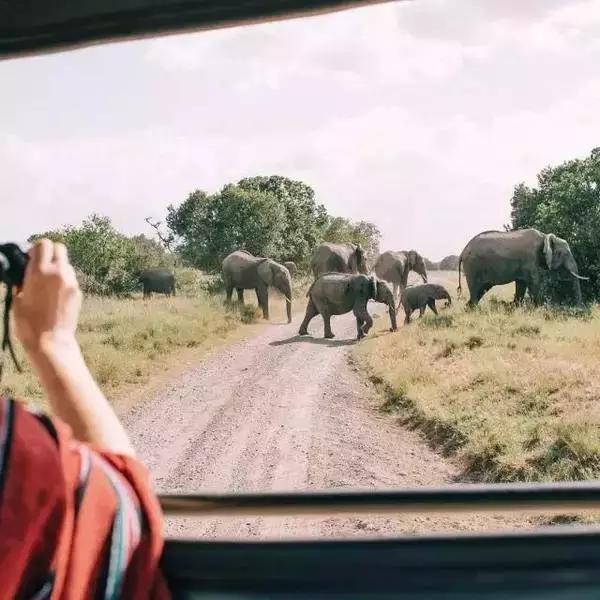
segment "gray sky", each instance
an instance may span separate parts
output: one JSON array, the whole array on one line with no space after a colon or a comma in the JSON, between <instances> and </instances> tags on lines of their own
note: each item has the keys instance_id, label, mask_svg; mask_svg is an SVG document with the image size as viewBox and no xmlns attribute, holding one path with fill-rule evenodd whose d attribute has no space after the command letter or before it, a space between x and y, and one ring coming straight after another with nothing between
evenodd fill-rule
<instances>
[{"instance_id":1,"label":"gray sky","mask_svg":"<svg viewBox=\"0 0 600 600\"><path fill-rule=\"evenodd\" d=\"M107 213L124 232L148 231L144 216L163 217L167 204L180 202L196 187L212 193L228 182L250 175L281 174L308 182L331 213L376 222L383 234L382 249L416 248L434 260L459 251L473 234L507 223L512 186L522 180L530 182L544 165L587 154L600 142L600 1L560 2L553 0L421 0L383 5L294 21L110 45L0 63L0 197L3 208L0 239L23 239L30 233L78 221L91 212Z\"/></svg>"}]
</instances>

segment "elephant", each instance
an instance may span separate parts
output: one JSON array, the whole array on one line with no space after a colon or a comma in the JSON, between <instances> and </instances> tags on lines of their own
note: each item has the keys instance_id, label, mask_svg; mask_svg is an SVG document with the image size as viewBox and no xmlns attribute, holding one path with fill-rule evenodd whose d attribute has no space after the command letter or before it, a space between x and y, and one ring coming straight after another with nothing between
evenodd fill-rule
<instances>
[{"instance_id":1,"label":"elephant","mask_svg":"<svg viewBox=\"0 0 600 600\"><path fill-rule=\"evenodd\" d=\"M358 273L367 274L367 270L366 259L364 251L360 245L350 243L340 244L329 243L325 242L317 246L313 252L311 263L312 272L316 280L322 274L334 272L345 273Z\"/></svg>"},{"instance_id":2,"label":"elephant","mask_svg":"<svg viewBox=\"0 0 600 600\"><path fill-rule=\"evenodd\" d=\"M472 238L463 250L459 258L459 279L458 294L462 292L461 279L461 270L463 266L470 294L468 306L475 306L486 292L494 286L515 282L516 286L514 302L520 304L527 290L535 305L542 303L542 280L544 271L561 269L572 275L574 293L577 303L581 304L581 291L579 280L589 279L579 275L577 265L567 242L553 234L545 234L535 229L531 228L507 232L495 231L485 231Z\"/></svg>"},{"instance_id":3,"label":"elephant","mask_svg":"<svg viewBox=\"0 0 600 600\"><path fill-rule=\"evenodd\" d=\"M239 303L244 304L243 289L255 289L259 306L262 310L264 319L269 319L268 286L276 288L286 299L286 305L288 322L292 321L292 284L290 274L286 267L268 258L256 257L245 251L241 250L233 252L224 259L222 263L223 278L226 290L226 303L230 304L233 288L237 290Z\"/></svg>"},{"instance_id":4,"label":"elephant","mask_svg":"<svg viewBox=\"0 0 600 600\"><path fill-rule=\"evenodd\" d=\"M443 286L438 284L424 284L406 287L402 292L398 309L402 306L405 313L405 324L409 324L412 313L418 308L420 312L420 318L425 312L427 305L437 316L438 312L435 303L436 300L446 299L449 307L452 303L451 296Z\"/></svg>"},{"instance_id":5,"label":"elephant","mask_svg":"<svg viewBox=\"0 0 600 600\"><path fill-rule=\"evenodd\" d=\"M406 289L409 272L412 270L420 275L425 284L428 280L427 271L424 259L417 251L413 250L408 251L386 251L379 256L374 267L375 274L381 279L383 279L393 284L393 289L394 297L398 297L398 292Z\"/></svg>"},{"instance_id":6,"label":"elephant","mask_svg":"<svg viewBox=\"0 0 600 600\"><path fill-rule=\"evenodd\" d=\"M298 270L295 262L291 261L287 261L282 264L288 269L292 278L295 276Z\"/></svg>"},{"instance_id":7,"label":"elephant","mask_svg":"<svg viewBox=\"0 0 600 600\"><path fill-rule=\"evenodd\" d=\"M356 318L357 330L357 339L364 337L373 325L373 321L367 310L367 304L370 299L387 304L392 332L397 330L396 314L392 290L386 282L361 274L328 273L319 276L311 286L307 294L309 298L305 316L299 330L299 335L307 335L309 322L317 315L321 313L324 323L324 338L334 338L330 322L331 316L344 314L352 310Z\"/></svg>"},{"instance_id":8,"label":"elephant","mask_svg":"<svg viewBox=\"0 0 600 600\"><path fill-rule=\"evenodd\" d=\"M173 273L167 269L161 268L143 270L139 277L139 280L143 287L143 294L144 298L150 297L153 292L162 293L168 296L176 294L175 287L175 278Z\"/></svg>"}]
</instances>

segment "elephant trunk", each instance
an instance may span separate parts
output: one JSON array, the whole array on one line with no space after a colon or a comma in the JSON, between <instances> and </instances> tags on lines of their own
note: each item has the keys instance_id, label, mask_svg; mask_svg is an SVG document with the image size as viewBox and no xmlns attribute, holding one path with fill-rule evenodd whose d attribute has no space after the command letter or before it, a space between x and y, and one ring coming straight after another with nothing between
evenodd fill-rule
<instances>
[{"instance_id":1,"label":"elephant trunk","mask_svg":"<svg viewBox=\"0 0 600 600\"><path fill-rule=\"evenodd\" d=\"M281 284L279 290L284 296L286 300L286 308L288 323L291 323L292 319L292 290L291 281L289 278L285 278Z\"/></svg>"}]
</instances>

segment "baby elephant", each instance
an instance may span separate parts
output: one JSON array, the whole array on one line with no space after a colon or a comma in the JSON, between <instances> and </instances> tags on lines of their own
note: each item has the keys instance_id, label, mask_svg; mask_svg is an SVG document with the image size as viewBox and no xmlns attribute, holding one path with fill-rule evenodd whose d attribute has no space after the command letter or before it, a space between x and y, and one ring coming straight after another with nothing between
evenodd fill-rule
<instances>
[{"instance_id":1,"label":"baby elephant","mask_svg":"<svg viewBox=\"0 0 600 600\"><path fill-rule=\"evenodd\" d=\"M447 306L451 305L451 298L448 292L443 286L436 284L423 284L406 287L402 293L400 303L404 309L405 315L405 324L410 323L410 315L418 308L420 312L420 317L423 316L427 306L437 315L438 314L435 303L436 300L447 299Z\"/></svg>"},{"instance_id":2,"label":"baby elephant","mask_svg":"<svg viewBox=\"0 0 600 600\"><path fill-rule=\"evenodd\" d=\"M340 315L353 311L356 318L357 330L357 339L364 337L372 326L373 321L367 310L367 304L370 298L388 305L391 328L392 332L396 330L396 314L392 290L386 282L361 274L327 273L318 277L312 285L307 294L309 298L305 316L299 330L299 335L307 335L307 328L309 323L316 315L321 314L324 322L324 338L334 338L330 322L331 315Z\"/></svg>"}]
</instances>

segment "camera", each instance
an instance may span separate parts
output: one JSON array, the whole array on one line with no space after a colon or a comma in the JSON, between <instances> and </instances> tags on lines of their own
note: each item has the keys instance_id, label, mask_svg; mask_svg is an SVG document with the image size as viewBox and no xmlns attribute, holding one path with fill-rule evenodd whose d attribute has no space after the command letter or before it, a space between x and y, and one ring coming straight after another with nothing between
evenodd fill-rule
<instances>
[{"instance_id":1,"label":"camera","mask_svg":"<svg viewBox=\"0 0 600 600\"><path fill-rule=\"evenodd\" d=\"M12 305L13 291L13 286L20 286L23 282L25 271L28 261L28 255L21 250L19 246L13 243L7 243L5 244L0 244L0 283L4 283L7 287L4 300L5 305L4 310L3 322L4 328L1 347L3 351L8 348L17 370L21 372L21 369L14 352L10 338L9 321L10 310ZM1 365L0 367L0 376L1 374Z\"/></svg>"},{"instance_id":2,"label":"camera","mask_svg":"<svg viewBox=\"0 0 600 600\"><path fill-rule=\"evenodd\" d=\"M7 243L5 244L0 244L0 281L10 287L17 285L21 285L23 281L25 270L28 260L28 255L21 250L19 246L13 243Z\"/></svg>"}]
</instances>

